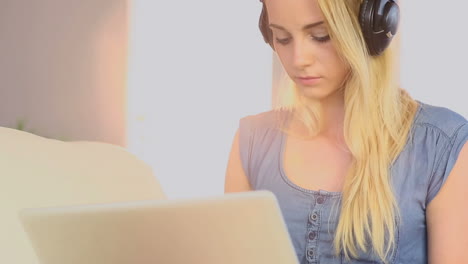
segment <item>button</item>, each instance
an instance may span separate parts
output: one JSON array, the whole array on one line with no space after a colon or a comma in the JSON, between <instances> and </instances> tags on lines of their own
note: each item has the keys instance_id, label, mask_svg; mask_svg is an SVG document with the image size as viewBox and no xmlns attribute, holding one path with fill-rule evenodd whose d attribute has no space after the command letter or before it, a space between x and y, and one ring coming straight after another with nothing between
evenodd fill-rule
<instances>
[{"instance_id":1,"label":"button","mask_svg":"<svg viewBox=\"0 0 468 264\"><path fill-rule=\"evenodd\" d=\"M309 231L308 237L310 240L314 240L316 237L316 233L317 235L316 231L311 231L310 233Z\"/></svg>"},{"instance_id":2,"label":"button","mask_svg":"<svg viewBox=\"0 0 468 264\"><path fill-rule=\"evenodd\" d=\"M319 196L317 199L317 203L319 204L323 204L325 200L326 199L322 196Z\"/></svg>"},{"instance_id":3,"label":"button","mask_svg":"<svg viewBox=\"0 0 468 264\"><path fill-rule=\"evenodd\" d=\"M313 258L315 256L315 252L314 248L309 248L307 251L307 256L311 258Z\"/></svg>"},{"instance_id":4,"label":"button","mask_svg":"<svg viewBox=\"0 0 468 264\"><path fill-rule=\"evenodd\" d=\"M309 215L309 220L310 222L314 222L318 219L318 215L315 213Z\"/></svg>"}]
</instances>

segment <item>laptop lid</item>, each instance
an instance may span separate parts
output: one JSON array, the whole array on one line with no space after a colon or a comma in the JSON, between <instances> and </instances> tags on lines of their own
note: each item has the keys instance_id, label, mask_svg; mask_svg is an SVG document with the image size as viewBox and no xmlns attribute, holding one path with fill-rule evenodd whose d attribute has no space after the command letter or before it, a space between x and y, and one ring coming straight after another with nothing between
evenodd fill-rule
<instances>
[{"instance_id":1,"label":"laptop lid","mask_svg":"<svg viewBox=\"0 0 468 264\"><path fill-rule=\"evenodd\" d=\"M261 263L278 264L289 264L298 263L287 229L275 196L270 191L253 191L240 193L229 193L221 196L192 199L164 200L48 208L25 209L20 212L20 219L42 264L137 264L153 263L176 264L189 263L212 264L257 264Z\"/></svg>"}]
</instances>

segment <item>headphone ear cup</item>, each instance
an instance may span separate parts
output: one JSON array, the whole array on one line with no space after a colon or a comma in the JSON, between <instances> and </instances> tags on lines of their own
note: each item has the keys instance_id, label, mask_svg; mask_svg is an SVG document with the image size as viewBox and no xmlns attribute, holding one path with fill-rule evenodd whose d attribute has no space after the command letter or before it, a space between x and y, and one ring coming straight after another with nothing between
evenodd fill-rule
<instances>
[{"instance_id":1,"label":"headphone ear cup","mask_svg":"<svg viewBox=\"0 0 468 264\"><path fill-rule=\"evenodd\" d=\"M373 24L373 14L374 16L373 8L375 4L375 0L363 0L362 4L361 5L359 14L359 18L361 29L366 40L367 42L367 38L371 35Z\"/></svg>"},{"instance_id":2,"label":"headphone ear cup","mask_svg":"<svg viewBox=\"0 0 468 264\"><path fill-rule=\"evenodd\" d=\"M399 24L400 17L400 13L399 6L395 3L393 1L386 4L384 9L383 16L383 20L382 25L384 26L383 30L387 35L389 31L393 37L397 32Z\"/></svg>"},{"instance_id":3,"label":"headphone ear cup","mask_svg":"<svg viewBox=\"0 0 468 264\"><path fill-rule=\"evenodd\" d=\"M267 12L265 6L264 2L263 5L262 10L261 12L259 22L259 28L261 32L265 42L270 45L273 50L274 48L272 41L272 32L270 28L269 29L269 24Z\"/></svg>"},{"instance_id":4,"label":"headphone ear cup","mask_svg":"<svg viewBox=\"0 0 468 264\"><path fill-rule=\"evenodd\" d=\"M399 22L400 14L398 4L391 0L364 0L360 8L359 19L363 35L365 39L368 51L371 56L375 56L379 55L388 47L397 31Z\"/></svg>"},{"instance_id":5,"label":"headphone ear cup","mask_svg":"<svg viewBox=\"0 0 468 264\"><path fill-rule=\"evenodd\" d=\"M371 55L375 55L376 54L373 43L373 37L374 17L376 0L364 0L361 5L360 7L359 18L361 28L366 44L368 50Z\"/></svg>"},{"instance_id":6,"label":"headphone ear cup","mask_svg":"<svg viewBox=\"0 0 468 264\"><path fill-rule=\"evenodd\" d=\"M379 24L376 24L377 21L374 21L374 29L372 33L371 42L371 47L372 55L376 56L381 54L390 44L393 38L397 31L399 20L399 9L398 5L394 2L390 0L386 0L385 7L384 5L382 15L379 19Z\"/></svg>"}]
</instances>

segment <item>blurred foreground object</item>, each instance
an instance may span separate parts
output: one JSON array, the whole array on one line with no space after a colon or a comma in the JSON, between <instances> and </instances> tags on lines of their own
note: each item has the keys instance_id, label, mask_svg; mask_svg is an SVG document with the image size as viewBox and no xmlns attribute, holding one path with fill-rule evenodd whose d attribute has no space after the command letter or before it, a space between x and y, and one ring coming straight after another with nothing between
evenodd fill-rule
<instances>
[{"instance_id":1,"label":"blurred foreground object","mask_svg":"<svg viewBox=\"0 0 468 264\"><path fill-rule=\"evenodd\" d=\"M164 199L164 194L150 167L121 147L103 143L83 141L71 142L66 142L42 137L21 131L0 127L0 231L2 235L0 239L0 263L31 264L38 263L32 247L18 219L18 211L24 208L120 202L130 201Z\"/></svg>"}]
</instances>

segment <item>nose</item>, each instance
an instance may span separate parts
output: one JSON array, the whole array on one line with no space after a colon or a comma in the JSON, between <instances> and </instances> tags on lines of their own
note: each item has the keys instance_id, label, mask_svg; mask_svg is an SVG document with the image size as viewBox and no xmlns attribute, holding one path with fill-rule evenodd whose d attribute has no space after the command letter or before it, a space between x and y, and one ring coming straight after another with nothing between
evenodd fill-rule
<instances>
[{"instance_id":1,"label":"nose","mask_svg":"<svg viewBox=\"0 0 468 264\"><path fill-rule=\"evenodd\" d=\"M306 44L308 44L306 40L301 40L303 41L296 41L294 46L293 57L295 67L299 69L303 69L313 64L315 60L315 54L314 54L311 46Z\"/></svg>"}]
</instances>

